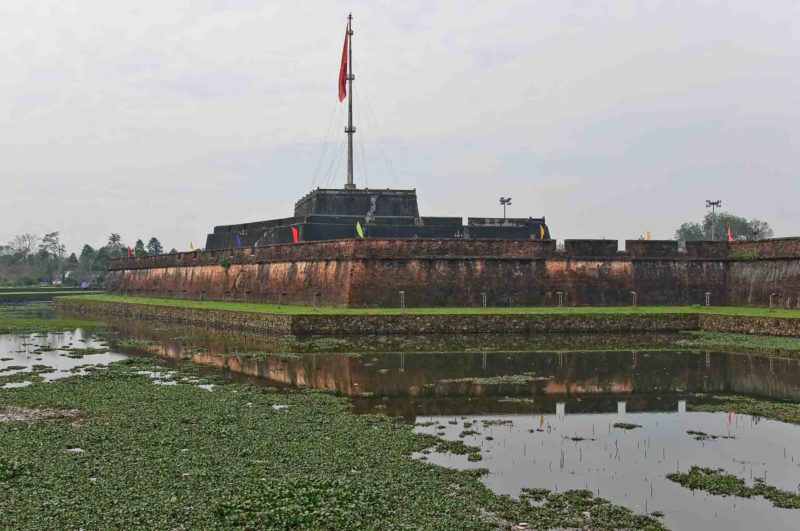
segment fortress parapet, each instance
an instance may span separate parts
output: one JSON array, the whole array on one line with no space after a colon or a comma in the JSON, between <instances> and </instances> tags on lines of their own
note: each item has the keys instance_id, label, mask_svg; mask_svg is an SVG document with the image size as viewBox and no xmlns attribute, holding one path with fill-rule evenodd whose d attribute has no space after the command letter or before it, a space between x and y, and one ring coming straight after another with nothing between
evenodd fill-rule
<instances>
[{"instance_id":1,"label":"fortress parapet","mask_svg":"<svg viewBox=\"0 0 800 531\"><path fill-rule=\"evenodd\" d=\"M677 252L677 242L628 240L623 251L617 251L617 240L568 240L563 251L557 252L555 240L454 239L450 238L353 238L336 240L243 247L113 260L108 274L107 289L113 293L201 299L238 300L361 307L397 307L401 290L407 306L478 306L485 298L490 306L556 306L559 292L565 305L630 305L632 291L637 292L638 304L704 304L708 293L712 304L800 307L800 238L739 242L687 242L686 252Z\"/></svg>"}]
</instances>

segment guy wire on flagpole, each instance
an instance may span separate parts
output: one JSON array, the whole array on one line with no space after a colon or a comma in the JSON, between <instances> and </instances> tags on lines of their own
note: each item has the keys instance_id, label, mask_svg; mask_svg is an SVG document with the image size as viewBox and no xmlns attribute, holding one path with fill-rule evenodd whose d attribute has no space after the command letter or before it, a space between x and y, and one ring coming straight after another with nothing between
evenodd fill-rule
<instances>
[{"instance_id":1,"label":"guy wire on flagpole","mask_svg":"<svg viewBox=\"0 0 800 531\"><path fill-rule=\"evenodd\" d=\"M348 158L347 181L344 189L355 189L355 185L353 181L353 135L355 132L355 128L353 125L353 101L352 82L354 78L352 71L352 37L353 33L352 26L352 15L351 12L348 16L347 42L348 48L347 52L348 54L347 65L348 71L347 75L348 89L348 124L345 130L348 136Z\"/></svg>"}]
</instances>

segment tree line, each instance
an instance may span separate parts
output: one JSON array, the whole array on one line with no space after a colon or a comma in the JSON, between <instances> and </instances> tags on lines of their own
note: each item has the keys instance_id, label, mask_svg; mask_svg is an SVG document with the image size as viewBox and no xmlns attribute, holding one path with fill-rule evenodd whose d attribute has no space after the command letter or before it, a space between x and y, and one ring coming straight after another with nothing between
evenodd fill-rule
<instances>
[{"instance_id":1,"label":"tree line","mask_svg":"<svg viewBox=\"0 0 800 531\"><path fill-rule=\"evenodd\" d=\"M97 249L86 243L78 254L74 253L67 254L66 246L60 241L60 232L48 233L41 237L28 233L18 235L5 245L0 245L0 285L12 285L29 286L41 284L58 284L78 286L85 282L90 286L101 286L104 282L107 269L112 259L127 256L130 248L131 255L140 256L150 256L163 254L163 246L157 237L150 238L146 244L139 238L132 247L123 243L119 234L111 233L106 244ZM178 252L172 248L171 253Z\"/></svg>"},{"instance_id":2,"label":"tree line","mask_svg":"<svg viewBox=\"0 0 800 531\"><path fill-rule=\"evenodd\" d=\"M687 241L707 240L724 241L728 239L728 229L730 228L731 235L734 240L750 240L767 239L773 237L773 231L768 223L754 218L750 220L728 212L721 212L714 214L708 212L700 222L684 222L675 233L675 237L681 244Z\"/></svg>"}]
</instances>

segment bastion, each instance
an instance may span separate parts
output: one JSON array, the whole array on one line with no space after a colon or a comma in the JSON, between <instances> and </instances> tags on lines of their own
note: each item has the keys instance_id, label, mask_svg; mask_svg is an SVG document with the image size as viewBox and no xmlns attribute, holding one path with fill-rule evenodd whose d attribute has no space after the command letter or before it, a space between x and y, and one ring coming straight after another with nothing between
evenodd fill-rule
<instances>
[{"instance_id":1,"label":"bastion","mask_svg":"<svg viewBox=\"0 0 800 531\"><path fill-rule=\"evenodd\" d=\"M107 277L107 292L125 295L355 307L383 307L524 306L613 306L634 304L645 305L730 305L793 308L800 306L800 238L723 242L687 242L685 251L679 251L677 242L660 240L628 240L620 251L616 240L565 240L564 250L557 250L554 239L400 238L351 236L347 238L222 248L149 257L122 258L112 262Z\"/></svg>"}]
</instances>

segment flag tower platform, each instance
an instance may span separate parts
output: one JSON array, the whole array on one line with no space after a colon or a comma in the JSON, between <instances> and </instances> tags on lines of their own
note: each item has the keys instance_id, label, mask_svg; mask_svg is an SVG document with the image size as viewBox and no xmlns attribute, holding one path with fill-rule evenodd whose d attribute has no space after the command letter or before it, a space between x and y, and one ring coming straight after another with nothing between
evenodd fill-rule
<instances>
[{"instance_id":1,"label":"flag tower platform","mask_svg":"<svg viewBox=\"0 0 800 531\"><path fill-rule=\"evenodd\" d=\"M347 174L343 189L325 189L317 188L296 202L294 216L255 222L217 226L207 236L205 248L209 250L286 243L342 239L358 237L393 238L463 238L467 239L550 240L550 233L544 217L512 218L469 218L465 226L461 217L421 217L419 213L416 190L357 188L354 182L353 137L356 131L353 121L353 83L354 79L352 59L353 16L348 14L338 80L338 96L340 103L347 99L348 120L344 130L347 135Z\"/></svg>"}]
</instances>

